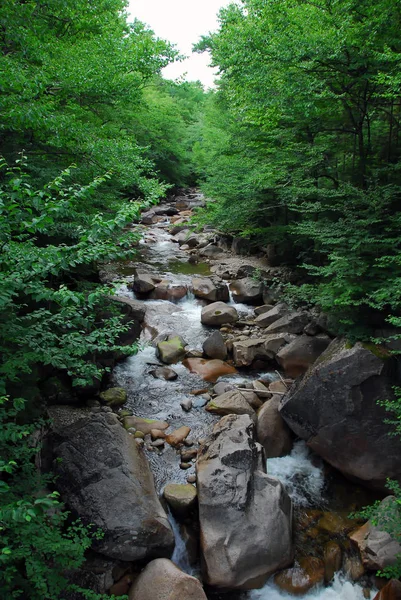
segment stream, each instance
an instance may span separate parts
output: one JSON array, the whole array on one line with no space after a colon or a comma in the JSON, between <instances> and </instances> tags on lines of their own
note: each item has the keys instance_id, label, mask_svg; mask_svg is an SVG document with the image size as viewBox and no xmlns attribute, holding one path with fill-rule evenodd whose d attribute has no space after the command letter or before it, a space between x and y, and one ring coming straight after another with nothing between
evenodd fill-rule
<instances>
[{"instance_id":1,"label":"stream","mask_svg":"<svg viewBox=\"0 0 401 600\"><path fill-rule=\"evenodd\" d=\"M207 261L194 264L188 263L188 252L180 248L169 233L170 219L163 217L156 223L146 227L139 249L140 253L138 262L127 262L117 265L119 280L118 295L136 298L131 286L134 279L134 270L139 267L169 282L172 287L186 286L188 291L184 298L177 300L143 299L147 309L145 323L140 340L141 348L138 354L120 363L113 372L113 384L126 388L128 395L127 407L137 416L167 421L173 431L184 424L191 428L189 446L207 435L220 417L203 410L208 398L207 392L214 386L191 372L181 363L171 365L178 377L174 382L154 378L150 372L155 365L160 365L151 341L160 334L174 332L182 336L190 348L199 351L211 330L201 325L200 316L204 301L196 299L191 291L192 277L210 275L210 265ZM364 490L347 482L308 450L304 442L298 440L289 456L267 460L267 472L282 481L293 501L297 520L310 519L313 512L322 511L323 516L332 512L344 519L351 509L369 503ZM145 440L144 448L154 476L157 491L160 495L167 483L187 483L187 478L195 473L195 462L187 469L180 468L179 452L168 444L155 448ZM308 600L361 600L367 597L374 598L375 590L369 594L340 571L328 587L315 588L302 597ZM262 589L249 592L233 592L225 593L207 590L208 598L231 600L289 600L291 596L274 585L271 578ZM181 529L173 516L169 514L176 540L176 547L172 559L183 571L196 576L200 572L199 565L191 563ZM221 377L218 381L247 383L257 379L272 381L280 377L273 368L265 371L243 370L237 375ZM316 552L316 541L303 532L299 533L295 527L296 550L307 545L307 552ZM253 309L246 305L234 304L242 319L253 313ZM180 403L191 397L194 405L188 413L183 410ZM332 539L329 531L326 539Z\"/></svg>"}]
</instances>

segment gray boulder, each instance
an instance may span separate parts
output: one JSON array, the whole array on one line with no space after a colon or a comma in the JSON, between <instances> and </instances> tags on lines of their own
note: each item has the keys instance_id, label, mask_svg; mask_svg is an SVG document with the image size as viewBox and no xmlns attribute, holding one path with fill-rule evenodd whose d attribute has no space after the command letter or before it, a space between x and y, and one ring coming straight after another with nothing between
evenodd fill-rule
<instances>
[{"instance_id":1,"label":"gray boulder","mask_svg":"<svg viewBox=\"0 0 401 600\"><path fill-rule=\"evenodd\" d=\"M279 395L274 395L271 399L266 401L259 411L257 417L257 441L264 447L266 458L274 458L284 456L290 453L293 445L293 437L289 428L281 416L278 410L281 398Z\"/></svg>"},{"instance_id":2,"label":"gray boulder","mask_svg":"<svg viewBox=\"0 0 401 600\"><path fill-rule=\"evenodd\" d=\"M280 318L267 327L267 333L279 333L300 334L303 330L305 326L309 323L310 319L306 313L302 312L294 312Z\"/></svg>"},{"instance_id":3,"label":"gray boulder","mask_svg":"<svg viewBox=\"0 0 401 600\"><path fill-rule=\"evenodd\" d=\"M192 279L193 292L195 297L207 300L211 302L221 301L226 302L229 300L229 291L226 283L219 281L213 281L212 279L204 277L197 277Z\"/></svg>"},{"instance_id":4,"label":"gray boulder","mask_svg":"<svg viewBox=\"0 0 401 600\"><path fill-rule=\"evenodd\" d=\"M289 309L287 305L283 303L280 303L275 306L269 310L259 313L255 320L255 324L262 328L267 327L276 321L277 321L283 317L287 314Z\"/></svg>"},{"instance_id":5,"label":"gray boulder","mask_svg":"<svg viewBox=\"0 0 401 600\"><path fill-rule=\"evenodd\" d=\"M178 335L170 334L166 340L157 343L157 355L163 363L168 364L174 364L182 360L185 356L185 341Z\"/></svg>"},{"instance_id":6,"label":"gray boulder","mask_svg":"<svg viewBox=\"0 0 401 600\"><path fill-rule=\"evenodd\" d=\"M149 563L141 573L131 588L129 594L129 600L207 600L207 598L201 584L196 578L186 574L182 571L171 561L167 559L156 559Z\"/></svg>"},{"instance_id":7,"label":"gray boulder","mask_svg":"<svg viewBox=\"0 0 401 600\"><path fill-rule=\"evenodd\" d=\"M206 406L206 410L209 412L220 415L225 415L234 414L241 415L246 414L250 416L252 420L256 420L256 416L255 412L247 398L245 393L243 393L237 390L231 390L233 391L228 391L210 401ZM248 394L254 396L253 392L251 390Z\"/></svg>"},{"instance_id":8,"label":"gray boulder","mask_svg":"<svg viewBox=\"0 0 401 600\"><path fill-rule=\"evenodd\" d=\"M294 337L284 333L268 335L262 337L238 340L233 342L233 358L235 366L242 367L251 365L254 360L259 359L273 359L281 348L294 339Z\"/></svg>"},{"instance_id":9,"label":"gray boulder","mask_svg":"<svg viewBox=\"0 0 401 600\"><path fill-rule=\"evenodd\" d=\"M202 324L210 326L219 326L223 324L229 323L233 323L237 321L239 317L237 312L235 308L226 304L222 302L215 302L203 308L201 314L201 320Z\"/></svg>"},{"instance_id":10,"label":"gray boulder","mask_svg":"<svg viewBox=\"0 0 401 600\"><path fill-rule=\"evenodd\" d=\"M227 589L250 589L262 586L272 573L291 564L293 557L291 533L292 515L291 501L281 483L266 474L264 454L261 446L255 442L255 429L249 415L228 415L218 422L200 449L197 462L197 481L201 538L202 567L205 583Z\"/></svg>"},{"instance_id":11,"label":"gray boulder","mask_svg":"<svg viewBox=\"0 0 401 600\"><path fill-rule=\"evenodd\" d=\"M249 277L250 278L245 278L235 281L230 284L230 288L234 302L247 304L254 305L258 305L262 301L262 297L263 285L261 282L256 280Z\"/></svg>"},{"instance_id":12,"label":"gray boulder","mask_svg":"<svg viewBox=\"0 0 401 600\"><path fill-rule=\"evenodd\" d=\"M331 343L331 339L326 334L321 334L315 337L307 335L297 336L293 341L284 347L277 353L276 360L284 370L288 377L295 378L305 373L308 369Z\"/></svg>"},{"instance_id":13,"label":"gray boulder","mask_svg":"<svg viewBox=\"0 0 401 600\"><path fill-rule=\"evenodd\" d=\"M133 561L156 556L168 556L174 545L174 536L167 518L155 491L153 478L145 456L134 440L121 426L116 416L111 413L96 413L85 416L82 412L71 409L66 420L61 412L53 413L54 419L50 442L54 459L54 471L57 476L57 486L63 500L84 522L93 524L104 533L104 538L93 541L93 549L108 557L125 561Z\"/></svg>"},{"instance_id":14,"label":"gray boulder","mask_svg":"<svg viewBox=\"0 0 401 600\"><path fill-rule=\"evenodd\" d=\"M157 283L160 282L160 279L154 277L148 273L140 272L136 272L134 279L134 281L132 286L134 291L139 294L145 294L149 293L155 289Z\"/></svg>"},{"instance_id":15,"label":"gray boulder","mask_svg":"<svg viewBox=\"0 0 401 600\"><path fill-rule=\"evenodd\" d=\"M386 374L391 371L391 358L381 358L379 348L373 346L374 352L359 342L353 346L342 339L335 339L303 377L291 389L282 400L280 412L287 423L296 434L307 442L310 448L345 475L369 486L384 491L387 477L401 481L401 442L396 438L389 435L391 428L384 422L389 416L385 409L378 404L380 400L393 398L392 388L395 382Z\"/></svg>"},{"instance_id":16,"label":"gray boulder","mask_svg":"<svg viewBox=\"0 0 401 600\"><path fill-rule=\"evenodd\" d=\"M222 334L218 331L214 331L212 335L207 338L203 344L203 350L205 355L213 359L217 359L224 360L227 358L227 350Z\"/></svg>"}]
</instances>

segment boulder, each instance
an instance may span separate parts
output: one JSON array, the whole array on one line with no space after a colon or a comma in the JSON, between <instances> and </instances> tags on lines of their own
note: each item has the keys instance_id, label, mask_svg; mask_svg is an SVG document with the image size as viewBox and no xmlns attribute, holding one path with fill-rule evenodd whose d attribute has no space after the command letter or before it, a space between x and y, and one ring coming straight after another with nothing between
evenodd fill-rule
<instances>
[{"instance_id":1,"label":"boulder","mask_svg":"<svg viewBox=\"0 0 401 600\"><path fill-rule=\"evenodd\" d=\"M213 244L208 244L208 245L201 249L200 252L201 255L210 258L215 258L220 256L224 253L223 252L219 247Z\"/></svg>"},{"instance_id":2,"label":"boulder","mask_svg":"<svg viewBox=\"0 0 401 600\"><path fill-rule=\"evenodd\" d=\"M129 594L129 600L207 600L207 598L201 584L196 578L186 574L182 571L171 561L167 559L156 559L149 563L141 573L131 588Z\"/></svg>"},{"instance_id":3,"label":"boulder","mask_svg":"<svg viewBox=\"0 0 401 600\"><path fill-rule=\"evenodd\" d=\"M350 539L358 546L363 564L365 568L373 570L382 570L386 567L394 565L397 561L397 556L401 555L401 545L390 536L384 529L388 525L399 520L399 506L394 496L387 496L381 503L378 509L377 525L374 525L369 521L350 535Z\"/></svg>"},{"instance_id":4,"label":"boulder","mask_svg":"<svg viewBox=\"0 0 401 600\"><path fill-rule=\"evenodd\" d=\"M263 328L267 327L287 314L289 310L287 305L283 303L279 303L268 311L265 311L259 314L255 320L255 324Z\"/></svg>"},{"instance_id":5,"label":"boulder","mask_svg":"<svg viewBox=\"0 0 401 600\"><path fill-rule=\"evenodd\" d=\"M206 409L209 412L220 415L224 415L235 414L240 415L244 414L249 415L252 420L256 420L256 415L254 410L250 405L243 393L237 390L233 390L216 397L207 404Z\"/></svg>"},{"instance_id":6,"label":"boulder","mask_svg":"<svg viewBox=\"0 0 401 600\"><path fill-rule=\"evenodd\" d=\"M172 381L177 379L178 378L178 374L172 369L168 367L156 367L156 368L149 371L149 375L150 374L156 379L162 379L168 381Z\"/></svg>"},{"instance_id":7,"label":"boulder","mask_svg":"<svg viewBox=\"0 0 401 600\"><path fill-rule=\"evenodd\" d=\"M254 360L260 359L265 360L273 359L279 350L294 338L288 334L283 333L254 338L243 339L234 341L232 347L234 364L239 367L250 366Z\"/></svg>"},{"instance_id":8,"label":"boulder","mask_svg":"<svg viewBox=\"0 0 401 600\"><path fill-rule=\"evenodd\" d=\"M297 337L287 345L279 350L276 357L277 361L284 370L287 376L295 378L305 373L308 369L331 343L331 339L326 334L322 334L315 337L307 335L302 335Z\"/></svg>"},{"instance_id":9,"label":"boulder","mask_svg":"<svg viewBox=\"0 0 401 600\"><path fill-rule=\"evenodd\" d=\"M305 326L309 323L310 318L306 313L302 312L294 312L280 318L269 325L266 331L269 333L279 333L300 334L303 330Z\"/></svg>"},{"instance_id":10,"label":"boulder","mask_svg":"<svg viewBox=\"0 0 401 600\"><path fill-rule=\"evenodd\" d=\"M157 343L157 354L159 358L163 363L170 364L174 364L182 360L185 356L185 342L180 336L176 335L169 335L167 340L163 341Z\"/></svg>"},{"instance_id":11,"label":"boulder","mask_svg":"<svg viewBox=\"0 0 401 600\"><path fill-rule=\"evenodd\" d=\"M374 600L401 600L401 582L395 579L391 579L377 594L374 598Z\"/></svg>"},{"instance_id":12,"label":"boulder","mask_svg":"<svg viewBox=\"0 0 401 600\"><path fill-rule=\"evenodd\" d=\"M77 420L72 422L71 413L67 425L62 419L54 422L49 442L54 458L54 471L57 476L57 487L64 502L86 523L91 523L104 534L103 539L93 540L93 549L108 557L125 561L134 561L152 557L169 555L174 545L174 536L167 518L155 491L153 478L146 458L133 437L122 428L116 416L111 413L96 413L82 419L82 413L77 412Z\"/></svg>"},{"instance_id":13,"label":"boulder","mask_svg":"<svg viewBox=\"0 0 401 600\"><path fill-rule=\"evenodd\" d=\"M160 280L154 277L150 274L137 271L135 275L134 280L132 287L134 291L139 294L147 294L151 292L151 291L155 289L156 285Z\"/></svg>"},{"instance_id":14,"label":"boulder","mask_svg":"<svg viewBox=\"0 0 401 600\"><path fill-rule=\"evenodd\" d=\"M193 485L187 484L168 484L164 489L163 495L166 501L169 505L174 513L180 516L184 516L195 506L197 498L197 490Z\"/></svg>"},{"instance_id":15,"label":"boulder","mask_svg":"<svg viewBox=\"0 0 401 600\"><path fill-rule=\"evenodd\" d=\"M112 407L117 407L123 405L127 400L127 393L125 389L120 387L113 387L100 393L100 397L101 401L108 405Z\"/></svg>"},{"instance_id":16,"label":"boulder","mask_svg":"<svg viewBox=\"0 0 401 600\"><path fill-rule=\"evenodd\" d=\"M170 445L175 447L178 446L183 443L185 439L189 434L191 430L190 427L186 426L182 426L166 436L166 442Z\"/></svg>"},{"instance_id":17,"label":"boulder","mask_svg":"<svg viewBox=\"0 0 401 600\"><path fill-rule=\"evenodd\" d=\"M264 447L266 458L273 458L285 456L290 453L293 445L293 439L291 431L280 414L278 408L281 400L281 396L275 395L271 399L266 401L259 411L257 417L257 441Z\"/></svg>"},{"instance_id":18,"label":"boulder","mask_svg":"<svg viewBox=\"0 0 401 600\"><path fill-rule=\"evenodd\" d=\"M259 316L268 312L274 308L274 306L270 304L265 304L255 308L254 311L256 316Z\"/></svg>"},{"instance_id":19,"label":"boulder","mask_svg":"<svg viewBox=\"0 0 401 600\"><path fill-rule=\"evenodd\" d=\"M155 299L166 300L170 301L179 300L183 298L187 295L188 290L185 285L176 284L172 284L168 282L161 282L160 284L156 285L155 289L150 293L149 298Z\"/></svg>"},{"instance_id":20,"label":"boulder","mask_svg":"<svg viewBox=\"0 0 401 600\"><path fill-rule=\"evenodd\" d=\"M281 483L265 473L265 461L262 448L255 440L255 428L249 415L228 415L216 424L211 435L205 440L199 451L197 463L197 482L201 540L202 565L204 580L210 585L230 589L249 589L261 587L272 573L291 564L293 558L292 537L292 510L291 501Z\"/></svg>"},{"instance_id":21,"label":"boulder","mask_svg":"<svg viewBox=\"0 0 401 600\"><path fill-rule=\"evenodd\" d=\"M175 207L171 205L164 204L160 204L152 209L155 214L159 216L174 216L179 214L179 210Z\"/></svg>"},{"instance_id":22,"label":"boulder","mask_svg":"<svg viewBox=\"0 0 401 600\"><path fill-rule=\"evenodd\" d=\"M201 314L201 320L202 324L210 326L219 326L226 323L235 323L239 317L237 312L235 308L226 304L223 302L216 302L204 307Z\"/></svg>"},{"instance_id":23,"label":"boulder","mask_svg":"<svg viewBox=\"0 0 401 600\"><path fill-rule=\"evenodd\" d=\"M206 355L210 358L215 359L225 360L227 357L227 350L224 339L220 331L215 331L206 340L203 344L203 350Z\"/></svg>"},{"instance_id":24,"label":"boulder","mask_svg":"<svg viewBox=\"0 0 401 600\"><path fill-rule=\"evenodd\" d=\"M387 477L401 481L401 441L389 435L391 428L384 422L388 417L386 410L377 403L380 400L393 398L393 380L389 377L392 372L390 358L384 359L379 348L358 343L353 346L341 339L335 339L304 376L295 383L283 398L280 408L281 415L296 435L307 441L309 447L345 475L375 489L385 491Z\"/></svg>"},{"instance_id":25,"label":"boulder","mask_svg":"<svg viewBox=\"0 0 401 600\"><path fill-rule=\"evenodd\" d=\"M324 579L324 565L323 560L310 556L308 557L304 557L299 560L299 565L282 571L274 576L274 583L284 591L292 595L303 595L313 587L323 583Z\"/></svg>"},{"instance_id":26,"label":"boulder","mask_svg":"<svg viewBox=\"0 0 401 600\"><path fill-rule=\"evenodd\" d=\"M155 213L153 209L146 212L142 213L141 218L141 223L145 225L150 225L156 222L157 218Z\"/></svg>"},{"instance_id":27,"label":"boulder","mask_svg":"<svg viewBox=\"0 0 401 600\"><path fill-rule=\"evenodd\" d=\"M229 291L226 283L219 281L213 281L212 279L204 277L197 277L192 279L192 283L193 291L195 297L213 302L220 301L227 302L229 299Z\"/></svg>"},{"instance_id":28,"label":"boulder","mask_svg":"<svg viewBox=\"0 0 401 600\"><path fill-rule=\"evenodd\" d=\"M124 428L128 430L128 429L133 428L138 431L142 432L145 435L150 434L152 430L160 430L162 431L168 428L169 424L167 422L153 419L142 418L133 415L124 417L123 422Z\"/></svg>"},{"instance_id":29,"label":"boulder","mask_svg":"<svg viewBox=\"0 0 401 600\"><path fill-rule=\"evenodd\" d=\"M191 372L197 374L206 381L212 382L216 382L218 378L224 375L228 375L237 373L237 371L234 367L223 361L218 359L212 359L210 360L198 358L187 358L183 361L183 365Z\"/></svg>"},{"instance_id":30,"label":"boulder","mask_svg":"<svg viewBox=\"0 0 401 600\"><path fill-rule=\"evenodd\" d=\"M261 282L249 277L232 282L229 287L232 293L232 297L235 302L239 303L243 303L251 305L256 305L260 304L262 297L263 284Z\"/></svg>"}]
</instances>

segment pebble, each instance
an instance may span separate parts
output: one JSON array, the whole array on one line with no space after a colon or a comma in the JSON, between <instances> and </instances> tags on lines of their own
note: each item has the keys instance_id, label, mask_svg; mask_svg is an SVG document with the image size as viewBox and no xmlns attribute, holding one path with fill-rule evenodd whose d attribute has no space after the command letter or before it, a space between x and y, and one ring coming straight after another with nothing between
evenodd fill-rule
<instances>
[{"instance_id":1,"label":"pebble","mask_svg":"<svg viewBox=\"0 0 401 600\"><path fill-rule=\"evenodd\" d=\"M194 449L181 450L181 458L184 463L186 463L196 458L197 454L197 450L196 448L192 448Z\"/></svg>"},{"instance_id":2,"label":"pebble","mask_svg":"<svg viewBox=\"0 0 401 600\"><path fill-rule=\"evenodd\" d=\"M135 438L135 441L138 446L142 447L144 444L144 440L141 438Z\"/></svg>"},{"instance_id":3,"label":"pebble","mask_svg":"<svg viewBox=\"0 0 401 600\"><path fill-rule=\"evenodd\" d=\"M196 475L194 474L192 474L187 477L187 482L191 484L196 483L197 479Z\"/></svg>"},{"instance_id":4,"label":"pebble","mask_svg":"<svg viewBox=\"0 0 401 600\"><path fill-rule=\"evenodd\" d=\"M191 463L181 462L180 464L180 468L184 470L188 469L192 467L192 464Z\"/></svg>"},{"instance_id":5,"label":"pebble","mask_svg":"<svg viewBox=\"0 0 401 600\"><path fill-rule=\"evenodd\" d=\"M127 429L127 432L132 435L134 435L136 433L136 429L132 427L131 427Z\"/></svg>"},{"instance_id":6,"label":"pebble","mask_svg":"<svg viewBox=\"0 0 401 600\"><path fill-rule=\"evenodd\" d=\"M165 441L162 439L156 439L152 444L153 447L164 447Z\"/></svg>"},{"instance_id":7,"label":"pebble","mask_svg":"<svg viewBox=\"0 0 401 600\"><path fill-rule=\"evenodd\" d=\"M193 402L193 407L198 408L204 407L208 402L208 401L205 396L198 396ZM210 399L210 397L208 394L207 397L208 395Z\"/></svg>"},{"instance_id":8,"label":"pebble","mask_svg":"<svg viewBox=\"0 0 401 600\"><path fill-rule=\"evenodd\" d=\"M181 404L182 409L188 412L192 409L193 403L191 399L186 399L182 401Z\"/></svg>"},{"instance_id":9,"label":"pebble","mask_svg":"<svg viewBox=\"0 0 401 600\"><path fill-rule=\"evenodd\" d=\"M186 438L184 441L184 445L188 447L189 447L193 446L195 442L193 438Z\"/></svg>"},{"instance_id":10,"label":"pebble","mask_svg":"<svg viewBox=\"0 0 401 600\"><path fill-rule=\"evenodd\" d=\"M145 437L143 432L139 431L137 431L134 433L134 437L138 439L143 439Z\"/></svg>"}]
</instances>

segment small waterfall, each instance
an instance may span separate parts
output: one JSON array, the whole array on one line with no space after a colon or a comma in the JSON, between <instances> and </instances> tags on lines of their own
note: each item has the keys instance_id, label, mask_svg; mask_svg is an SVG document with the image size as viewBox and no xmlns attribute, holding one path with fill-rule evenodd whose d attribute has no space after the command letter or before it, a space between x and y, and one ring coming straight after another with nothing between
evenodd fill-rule
<instances>
[{"instance_id":1,"label":"small waterfall","mask_svg":"<svg viewBox=\"0 0 401 600\"><path fill-rule=\"evenodd\" d=\"M172 562L183 571L188 574L193 576L197 573L196 569L191 566L189 560L187 549L183 538L181 534L179 525L172 514L170 510L168 510L168 518L174 534L175 540L175 546L173 554L171 558Z\"/></svg>"}]
</instances>

